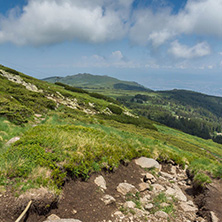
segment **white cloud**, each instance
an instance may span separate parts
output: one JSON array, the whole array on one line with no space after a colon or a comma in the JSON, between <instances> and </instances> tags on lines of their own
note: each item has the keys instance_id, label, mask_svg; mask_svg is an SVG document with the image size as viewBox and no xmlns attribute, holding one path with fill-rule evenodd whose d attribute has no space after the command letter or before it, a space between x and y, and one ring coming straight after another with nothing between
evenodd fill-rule
<instances>
[{"instance_id":1,"label":"white cloud","mask_svg":"<svg viewBox=\"0 0 222 222\"><path fill-rule=\"evenodd\" d=\"M210 54L211 52L210 46L205 42L203 42L199 43L192 47L189 47L185 45L181 44L177 41L175 41L171 43L171 47L168 52L170 53L177 58L189 59L197 57L202 57Z\"/></svg>"},{"instance_id":2,"label":"white cloud","mask_svg":"<svg viewBox=\"0 0 222 222\"><path fill-rule=\"evenodd\" d=\"M141 66L140 64L134 61L129 60L125 59L121 51L118 50L113 52L109 55L106 57L98 55L93 55L88 57L86 56L84 57L79 61L74 64L75 67L93 67L102 68L106 67L106 68L110 67L121 68L140 68Z\"/></svg>"},{"instance_id":3,"label":"white cloud","mask_svg":"<svg viewBox=\"0 0 222 222\"><path fill-rule=\"evenodd\" d=\"M112 1L102 0L96 0L92 1L88 0L74 0L76 1L66 0L61 1L57 0L29 0L28 4L23 9L23 11L20 16L12 16L9 18L0 19L0 43L9 41L19 45L23 45L28 44L35 45L50 44L70 40L77 39L81 41L96 43L114 40L122 38L126 33L128 25L124 19L126 19L132 0L117 0L114 5Z\"/></svg>"},{"instance_id":4,"label":"white cloud","mask_svg":"<svg viewBox=\"0 0 222 222\"><path fill-rule=\"evenodd\" d=\"M121 51L116 51L112 52L111 58L115 60L119 60L123 59L123 56Z\"/></svg>"},{"instance_id":5,"label":"white cloud","mask_svg":"<svg viewBox=\"0 0 222 222\"><path fill-rule=\"evenodd\" d=\"M9 42L19 45L40 45L57 43L65 41L71 41L77 39L84 42L98 43L121 39L127 36L136 44L146 45L151 43L153 47L158 47L180 35L198 35L202 37L212 36L222 38L222 0L188 0L184 8L176 14L172 12L171 8L162 5L162 8L154 10L150 7L142 9L133 9L133 0L61 0L28 0L27 5L22 9L20 13L14 8L8 17L0 17L0 43Z\"/></svg>"},{"instance_id":6,"label":"white cloud","mask_svg":"<svg viewBox=\"0 0 222 222\"><path fill-rule=\"evenodd\" d=\"M145 9L138 11L134 13L133 27L131 28L130 33L131 40L138 44L146 45L150 42L155 47L159 46L169 40L176 36L184 34L187 35L198 34L196 35L205 36L222 37L222 0L188 0L185 8L179 11L178 14L173 14L169 8L162 9L154 13L151 9Z\"/></svg>"}]
</instances>

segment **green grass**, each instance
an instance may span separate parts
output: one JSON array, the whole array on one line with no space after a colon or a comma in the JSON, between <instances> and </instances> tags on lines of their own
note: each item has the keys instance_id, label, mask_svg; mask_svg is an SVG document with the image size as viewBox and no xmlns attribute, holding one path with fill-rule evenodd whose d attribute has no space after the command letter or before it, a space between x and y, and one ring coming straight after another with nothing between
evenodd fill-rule
<instances>
[{"instance_id":1,"label":"green grass","mask_svg":"<svg viewBox=\"0 0 222 222\"><path fill-rule=\"evenodd\" d=\"M43 82L19 73L24 80L33 84L43 91L42 93L36 93L29 91L24 87L15 83L10 82L5 78L1 77L0 94L0 115L3 116L0 120L0 186L9 187L19 194L31 188L46 187L56 192L62 189L64 183L67 177L76 178L88 179L91 173L100 171L104 168L111 171L113 168L118 167L121 161L130 161L135 158L142 156L156 158L159 162L172 160L176 163L182 166L188 165L190 170L194 175L194 181L200 185L205 185L210 181L209 177L222 178L222 145L217 144L210 140L206 140L186 134L182 132L157 124L147 119L130 117L124 114L123 111L127 110L124 106L112 105L106 100L93 97L88 94L69 91L60 86ZM54 102L46 97L48 96L57 95L56 99L61 99L60 93L67 99L77 99L80 108L74 109L68 107L64 104ZM21 136L20 140L10 146L5 145L8 140L15 136ZM35 113L43 114L44 120L41 120L35 128L31 125L36 124ZM106 107L111 107L114 114L110 115L100 114ZM86 108L99 112L95 115L90 115L83 112Z\"/></svg>"}]
</instances>

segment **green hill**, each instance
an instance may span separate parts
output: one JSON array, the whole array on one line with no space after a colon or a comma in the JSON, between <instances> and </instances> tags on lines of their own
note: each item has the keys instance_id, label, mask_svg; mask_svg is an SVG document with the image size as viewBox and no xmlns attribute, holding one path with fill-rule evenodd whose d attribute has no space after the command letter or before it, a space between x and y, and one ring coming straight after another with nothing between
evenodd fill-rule
<instances>
[{"instance_id":1,"label":"green hill","mask_svg":"<svg viewBox=\"0 0 222 222\"><path fill-rule=\"evenodd\" d=\"M86 181L91 174L102 170L111 171L122 163L126 163L135 158L143 156L155 158L160 162L167 162L171 161L183 167L187 164L194 177L193 182L203 186L210 182L210 177L222 178L222 145L215 143L211 140L205 140L159 124L144 117L138 116L129 109L104 95L92 93L62 84L58 85L41 81L6 67L0 65L0 193L8 190L18 196L30 189L44 187L57 195L62 192L63 187L67 180L80 178ZM12 143L10 139L16 136L20 139Z\"/></svg>"},{"instance_id":2,"label":"green hill","mask_svg":"<svg viewBox=\"0 0 222 222\"><path fill-rule=\"evenodd\" d=\"M70 76L62 77L51 77L43 79L45 81L53 83L58 82L59 82L73 86L88 89L119 89L126 90L147 91L153 91L149 89L148 89L141 85L135 82L123 81L117 79L112 77L88 74L84 73L85 74L79 74Z\"/></svg>"}]
</instances>

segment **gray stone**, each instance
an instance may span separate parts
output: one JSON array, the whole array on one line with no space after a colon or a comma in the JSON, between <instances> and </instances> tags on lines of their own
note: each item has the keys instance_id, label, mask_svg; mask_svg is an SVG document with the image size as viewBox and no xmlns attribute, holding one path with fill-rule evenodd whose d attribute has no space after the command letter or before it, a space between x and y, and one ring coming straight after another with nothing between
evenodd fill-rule
<instances>
[{"instance_id":1,"label":"gray stone","mask_svg":"<svg viewBox=\"0 0 222 222\"><path fill-rule=\"evenodd\" d=\"M139 187L139 191L142 192L146 190L149 190L150 186L148 183L145 183L143 182L138 185Z\"/></svg>"},{"instance_id":2,"label":"gray stone","mask_svg":"<svg viewBox=\"0 0 222 222\"><path fill-rule=\"evenodd\" d=\"M160 172L160 175L167 179L173 179L174 177L174 176L165 172Z\"/></svg>"},{"instance_id":3,"label":"gray stone","mask_svg":"<svg viewBox=\"0 0 222 222\"><path fill-rule=\"evenodd\" d=\"M135 188L136 187L128 183L120 183L117 187L117 191L122 194L125 195L130 192L135 194L135 193L139 191Z\"/></svg>"},{"instance_id":4,"label":"gray stone","mask_svg":"<svg viewBox=\"0 0 222 222\"><path fill-rule=\"evenodd\" d=\"M151 198L151 195L148 194L144 196L145 197L140 198L140 201L143 206L146 205Z\"/></svg>"},{"instance_id":5,"label":"gray stone","mask_svg":"<svg viewBox=\"0 0 222 222\"><path fill-rule=\"evenodd\" d=\"M210 212L212 222L219 222L219 220L213 211Z\"/></svg>"},{"instance_id":6,"label":"gray stone","mask_svg":"<svg viewBox=\"0 0 222 222\"><path fill-rule=\"evenodd\" d=\"M20 137L14 137L10 139L6 144L6 146L8 146L14 143L19 140L20 140Z\"/></svg>"},{"instance_id":7,"label":"gray stone","mask_svg":"<svg viewBox=\"0 0 222 222\"><path fill-rule=\"evenodd\" d=\"M52 214L46 218L48 219L46 220L57 220L61 218L57 216L58 215Z\"/></svg>"},{"instance_id":8,"label":"gray stone","mask_svg":"<svg viewBox=\"0 0 222 222\"><path fill-rule=\"evenodd\" d=\"M187 199L187 198L182 191L177 185L174 185L173 188L169 187L167 189L165 193L168 195L171 195L176 196L174 197L181 201L185 201L186 203Z\"/></svg>"},{"instance_id":9,"label":"gray stone","mask_svg":"<svg viewBox=\"0 0 222 222\"><path fill-rule=\"evenodd\" d=\"M151 181L149 182L153 183L157 180L156 179L152 174L148 173L147 172L144 176L144 182Z\"/></svg>"},{"instance_id":10,"label":"gray stone","mask_svg":"<svg viewBox=\"0 0 222 222\"><path fill-rule=\"evenodd\" d=\"M123 206L125 208L131 208L129 209L134 208L136 207L136 204L132 201L128 201L124 203Z\"/></svg>"},{"instance_id":11,"label":"gray stone","mask_svg":"<svg viewBox=\"0 0 222 222\"><path fill-rule=\"evenodd\" d=\"M108 205L114 203L116 201L115 198L109 195L106 195L101 198L101 200L106 204L104 205Z\"/></svg>"},{"instance_id":12,"label":"gray stone","mask_svg":"<svg viewBox=\"0 0 222 222\"><path fill-rule=\"evenodd\" d=\"M145 210L149 210L153 208L155 206L151 203L147 203L144 207Z\"/></svg>"},{"instance_id":13,"label":"gray stone","mask_svg":"<svg viewBox=\"0 0 222 222\"><path fill-rule=\"evenodd\" d=\"M198 208L194 206L189 205L187 202L181 202L180 204L180 208L181 207L183 211L188 212L194 212L198 211Z\"/></svg>"},{"instance_id":14,"label":"gray stone","mask_svg":"<svg viewBox=\"0 0 222 222\"><path fill-rule=\"evenodd\" d=\"M96 177L96 179L94 181L96 185L105 190L106 188L107 190L106 183L106 182L104 178L102 177L104 176L100 176Z\"/></svg>"},{"instance_id":15,"label":"gray stone","mask_svg":"<svg viewBox=\"0 0 222 222\"><path fill-rule=\"evenodd\" d=\"M160 218L167 219L168 218L168 214L162 211L157 211L155 214L155 216Z\"/></svg>"},{"instance_id":16,"label":"gray stone","mask_svg":"<svg viewBox=\"0 0 222 222\"><path fill-rule=\"evenodd\" d=\"M152 185L154 192L158 192L157 193L162 191L166 189L161 185L159 184L154 184Z\"/></svg>"},{"instance_id":17,"label":"gray stone","mask_svg":"<svg viewBox=\"0 0 222 222\"><path fill-rule=\"evenodd\" d=\"M151 158L141 157L137 159L136 158L135 163L143 168L149 168L147 169L151 168L155 168L160 169L160 164L155 160Z\"/></svg>"},{"instance_id":18,"label":"gray stone","mask_svg":"<svg viewBox=\"0 0 222 222\"><path fill-rule=\"evenodd\" d=\"M176 166L171 166L171 173L175 175L176 173Z\"/></svg>"}]
</instances>

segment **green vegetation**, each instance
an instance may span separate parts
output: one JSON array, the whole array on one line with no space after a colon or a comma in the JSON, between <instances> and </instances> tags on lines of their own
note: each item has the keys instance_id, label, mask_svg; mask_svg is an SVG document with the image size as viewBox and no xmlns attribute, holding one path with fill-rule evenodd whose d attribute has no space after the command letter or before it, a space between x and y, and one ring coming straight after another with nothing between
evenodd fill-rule
<instances>
[{"instance_id":1,"label":"green vegetation","mask_svg":"<svg viewBox=\"0 0 222 222\"><path fill-rule=\"evenodd\" d=\"M105 169L110 171L119 165L121 161L128 161L141 156L151 157L161 161L167 161L171 160L182 166L189 165L190 172L194 173L194 180L202 185L207 184L210 177L222 178L222 145L215 143L211 140L205 140L156 123L144 117L137 117L130 114L126 107L111 103L103 98L95 98L88 93L78 92L71 89L65 89L65 85L58 85L47 83L19 73L20 77L27 83L34 84L40 92L33 92L20 84L11 82L0 74L0 117L0 186L9 187L19 194L31 188L46 187L56 192L60 190L68 177L87 180L91 173ZM20 140L8 146L6 145L7 141L15 136L21 136ZM113 112L107 114L103 111L107 108ZM0 66L0 71L6 69Z\"/></svg>"},{"instance_id":2,"label":"green vegetation","mask_svg":"<svg viewBox=\"0 0 222 222\"><path fill-rule=\"evenodd\" d=\"M154 197L153 201L154 207L151 211L151 213L154 213L161 210L162 211L167 212L165 213L172 215L173 217L174 210L175 212L174 205L176 201L172 196L172 200L169 200L165 194L165 193L162 192L160 193L156 196Z\"/></svg>"},{"instance_id":3,"label":"green vegetation","mask_svg":"<svg viewBox=\"0 0 222 222\"><path fill-rule=\"evenodd\" d=\"M163 124L183 131L184 132L201 137L205 139L213 138L216 142L220 140L215 136L215 132L221 132L222 108L222 98L213 96L208 96L203 94L190 91L180 90L171 90L173 91L168 91L150 92L124 96L117 97L118 102L119 101L138 114Z\"/></svg>"},{"instance_id":4,"label":"green vegetation","mask_svg":"<svg viewBox=\"0 0 222 222\"><path fill-rule=\"evenodd\" d=\"M57 77L47 78L46 81L53 82L61 81L64 83L89 90L92 94L97 93L113 97L133 111L137 114L165 125L205 139L212 139L218 143L222 143L221 137L216 135L222 131L222 115L221 117L222 109L222 98L214 96L210 96L190 91L182 90L160 91L155 92L140 85L134 82L126 82L106 76L96 76L88 74L78 74L78 75L63 77ZM107 100L113 103L117 103L115 101ZM96 97L103 99L102 97Z\"/></svg>"},{"instance_id":5,"label":"green vegetation","mask_svg":"<svg viewBox=\"0 0 222 222\"><path fill-rule=\"evenodd\" d=\"M149 89L148 89L137 83L136 82L122 81L112 77L106 76L93 75L85 73L83 74L79 74L70 76L62 77L51 77L42 79L51 83L55 83L58 82L63 83L67 85L84 88L85 89L121 89L126 90L147 91L153 91Z\"/></svg>"}]
</instances>

